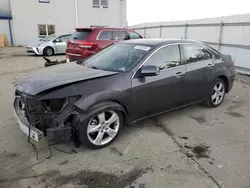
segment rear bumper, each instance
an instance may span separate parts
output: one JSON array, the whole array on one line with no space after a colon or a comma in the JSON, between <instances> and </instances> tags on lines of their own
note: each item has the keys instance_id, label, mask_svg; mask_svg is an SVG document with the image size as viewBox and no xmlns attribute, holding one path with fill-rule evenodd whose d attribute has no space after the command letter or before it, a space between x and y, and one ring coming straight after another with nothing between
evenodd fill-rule
<instances>
[{"instance_id":1,"label":"rear bumper","mask_svg":"<svg viewBox=\"0 0 250 188\"><path fill-rule=\"evenodd\" d=\"M85 59L87 57L82 57L81 55L77 54L70 53L66 53L67 62L71 62Z\"/></svg>"},{"instance_id":2,"label":"rear bumper","mask_svg":"<svg viewBox=\"0 0 250 188\"><path fill-rule=\"evenodd\" d=\"M85 50L87 51L82 51L82 53L76 53L68 52L67 50L66 57L72 60L82 60L87 58L92 55L96 53L97 52L91 51L89 51Z\"/></svg>"},{"instance_id":3,"label":"rear bumper","mask_svg":"<svg viewBox=\"0 0 250 188\"><path fill-rule=\"evenodd\" d=\"M235 78L235 73L233 76L229 77L228 83L229 81L228 90L227 92L228 92L232 89Z\"/></svg>"}]
</instances>

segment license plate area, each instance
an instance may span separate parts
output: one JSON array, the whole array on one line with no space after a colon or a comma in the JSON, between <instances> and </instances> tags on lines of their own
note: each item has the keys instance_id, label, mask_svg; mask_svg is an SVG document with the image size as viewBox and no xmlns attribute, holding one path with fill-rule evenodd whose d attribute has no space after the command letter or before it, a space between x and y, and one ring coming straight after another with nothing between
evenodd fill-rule
<instances>
[{"instance_id":1,"label":"license plate area","mask_svg":"<svg viewBox=\"0 0 250 188\"><path fill-rule=\"evenodd\" d=\"M21 99L21 97L19 96L15 98L14 105L14 114L18 122L19 126L19 127L24 134L27 135L27 140L29 135L30 135L29 141L35 146L37 150L40 150L44 148L45 142L44 137L44 133L35 127L31 126L24 115L23 111L21 110L19 106Z\"/></svg>"}]
</instances>

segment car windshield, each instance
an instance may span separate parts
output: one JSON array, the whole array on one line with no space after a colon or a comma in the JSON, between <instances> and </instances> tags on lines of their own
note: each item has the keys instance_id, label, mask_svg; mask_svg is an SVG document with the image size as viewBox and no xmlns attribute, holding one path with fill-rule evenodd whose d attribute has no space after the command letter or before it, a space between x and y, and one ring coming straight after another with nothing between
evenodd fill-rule
<instances>
[{"instance_id":1,"label":"car windshield","mask_svg":"<svg viewBox=\"0 0 250 188\"><path fill-rule=\"evenodd\" d=\"M54 35L50 35L40 40L41 41L49 41L55 38L57 36L53 34Z\"/></svg>"},{"instance_id":2,"label":"car windshield","mask_svg":"<svg viewBox=\"0 0 250 188\"><path fill-rule=\"evenodd\" d=\"M85 66L92 68L104 70L116 72L123 72L127 71L133 67L143 58L147 55L151 48L150 46L131 44L120 43L118 44L112 45L106 48L95 55L86 60L84 63Z\"/></svg>"}]
</instances>

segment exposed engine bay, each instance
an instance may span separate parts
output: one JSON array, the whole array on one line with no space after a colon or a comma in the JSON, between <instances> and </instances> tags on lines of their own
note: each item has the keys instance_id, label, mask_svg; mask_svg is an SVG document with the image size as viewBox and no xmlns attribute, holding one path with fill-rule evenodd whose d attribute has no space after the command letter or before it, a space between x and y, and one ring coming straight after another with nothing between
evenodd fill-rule
<instances>
[{"instance_id":1,"label":"exposed engine bay","mask_svg":"<svg viewBox=\"0 0 250 188\"><path fill-rule=\"evenodd\" d=\"M51 144L55 144L59 142L69 141L72 136L72 128L70 124L72 120L74 112L73 104L75 103L78 98L76 97L72 97L60 99L40 100L32 96L29 96L20 92L16 91L16 101L18 97L20 99L17 106L14 105L16 111L20 111L23 113L17 113L19 116L19 119L26 119L29 124L29 129L34 127L43 132L44 136L47 136L48 142ZM20 117L21 115L25 117Z\"/></svg>"}]
</instances>

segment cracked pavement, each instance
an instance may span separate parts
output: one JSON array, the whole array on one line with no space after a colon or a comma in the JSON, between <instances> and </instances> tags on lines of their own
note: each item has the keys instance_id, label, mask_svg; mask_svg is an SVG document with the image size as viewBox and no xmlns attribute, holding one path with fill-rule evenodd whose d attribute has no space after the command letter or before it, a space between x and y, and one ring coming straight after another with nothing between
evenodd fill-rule
<instances>
[{"instance_id":1,"label":"cracked pavement","mask_svg":"<svg viewBox=\"0 0 250 188\"><path fill-rule=\"evenodd\" d=\"M250 77L237 74L233 90L228 94L220 107L214 109L205 107L201 105L195 105L147 119L125 127L116 141L110 146L100 150L91 150L81 147L77 150L72 143L58 145L57 148L67 151L74 149L77 153L68 154L62 153L52 147L52 158L46 159L49 154L49 148L40 151L38 160L36 160L36 154L27 142L27 138L20 130L13 114L12 104L14 93L13 85L18 77L24 76L29 71L42 68L44 61L40 56L26 55L25 48L0 48L0 104L1 108L0 121L0 187L13 188L19 187L23 188L34 187L42 188L59 187L67 188L72 187L85 187L121 188L125 187L132 188L215 188L250 188L250 182ZM64 59L64 55L51 58L53 59Z\"/></svg>"}]
</instances>

